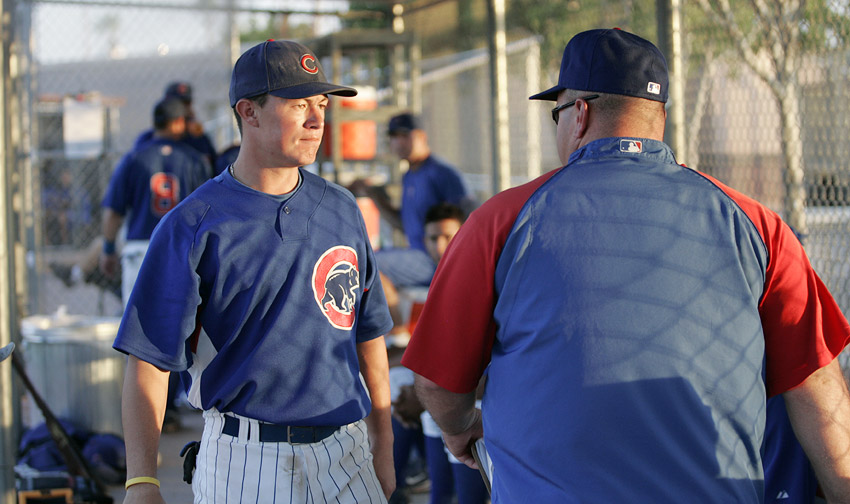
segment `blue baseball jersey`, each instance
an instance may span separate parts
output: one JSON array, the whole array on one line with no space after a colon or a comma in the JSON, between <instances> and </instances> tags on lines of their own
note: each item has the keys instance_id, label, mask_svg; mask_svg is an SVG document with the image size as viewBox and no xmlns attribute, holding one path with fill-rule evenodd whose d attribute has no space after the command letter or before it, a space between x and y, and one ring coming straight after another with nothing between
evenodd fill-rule
<instances>
[{"instance_id":1,"label":"blue baseball jersey","mask_svg":"<svg viewBox=\"0 0 850 504\"><path fill-rule=\"evenodd\" d=\"M705 175L679 165L665 143L646 139L606 138L589 143L572 154L567 165L525 185L498 194L473 213L450 244L437 269L426 304L401 363L451 392L470 393L486 368L488 379L483 401L484 436L494 468L493 502L544 502L763 503L764 477L760 450L765 432L765 399L799 385L813 372L833 361L850 337L850 326L810 264L798 239L773 211Z\"/></svg>"},{"instance_id":2,"label":"blue baseball jersey","mask_svg":"<svg viewBox=\"0 0 850 504\"><path fill-rule=\"evenodd\" d=\"M424 226L426 213L433 205L444 202L460 205L464 199L468 197L468 191L459 173L454 169L433 156L429 156L416 170L409 170L402 176L402 197L400 211L403 228L410 247L426 252L424 241Z\"/></svg>"},{"instance_id":3,"label":"blue baseball jersey","mask_svg":"<svg viewBox=\"0 0 850 504\"><path fill-rule=\"evenodd\" d=\"M264 421L294 425L345 425L367 416L371 405L360 379L356 344L384 335L392 325L366 229L354 197L344 189L301 169L301 185L287 198L265 194L238 183L227 170L194 192L163 219L155 232L119 329L114 347L166 370L188 371L190 401L199 408L229 412Z\"/></svg>"},{"instance_id":4,"label":"blue baseball jersey","mask_svg":"<svg viewBox=\"0 0 850 504\"><path fill-rule=\"evenodd\" d=\"M211 168L207 161L192 149L179 142L162 138L153 138L138 149L130 152L123 157L112 174L102 205L111 209L121 216L129 215L127 222L127 240L148 240L161 218L189 194L208 180Z\"/></svg>"},{"instance_id":5,"label":"blue baseball jersey","mask_svg":"<svg viewBox=\"0 0 850 504\"><path fill-rule=\"evenodd\" d=\"M783 396L779 395L770 398L767 402L765 431L763 447L763 462L765 477L765 504L812 504L817 494L818 483L812 466L796 437L788 416Z\"/></svg>"}]
</instances>

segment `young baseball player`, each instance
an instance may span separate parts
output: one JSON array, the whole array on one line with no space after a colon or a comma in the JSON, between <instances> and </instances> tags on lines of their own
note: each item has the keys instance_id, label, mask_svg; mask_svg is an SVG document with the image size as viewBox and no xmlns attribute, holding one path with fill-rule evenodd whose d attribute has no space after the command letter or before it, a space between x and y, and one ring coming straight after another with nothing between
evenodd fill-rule
<instances>
[{"instance_id":1,"label":"young baseball player","mask_svg":"<svg viewBox=\"0 0 850 504\"><path fill-rule=\"evenodd\" d=\"M124 428L127 446L127 502L163 502L156 478L156 455L168 370L184 370L190 403L204 410L205 423L192 484L196 502L384 502L394 488L390 399L386 347L382 335L392 327L365 226L353 196L342 188L299 168L314 161L322 138L328 95L355 96L356 90L327 82L317 58L307 47L290 41L265 41L242 54L233 70L229 96L243 137L236 162L168 213L155 233L113 346L130 355L123 398Z\"/></svg>"}]
</instances>

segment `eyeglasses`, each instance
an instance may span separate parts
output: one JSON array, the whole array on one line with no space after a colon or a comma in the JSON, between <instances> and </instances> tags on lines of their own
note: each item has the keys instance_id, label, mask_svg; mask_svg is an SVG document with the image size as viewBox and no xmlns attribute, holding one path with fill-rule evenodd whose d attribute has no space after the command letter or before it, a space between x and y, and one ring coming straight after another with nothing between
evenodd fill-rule
<instances>
[{"instance_id":1,"label":"eyeglasses","mask_svg":"<svg viewBox=\"0 0 850 504\"><path fill-rule=\"evenodd\" d=\"M555 107L551 110L552 118L556 125L559 123L559 116L561 111L571 107L580 99L585 101L589 101L595 99L599 97L599 95L588 95L588 96L577 98L577 99Z\"/></svg>"}]
</instances>

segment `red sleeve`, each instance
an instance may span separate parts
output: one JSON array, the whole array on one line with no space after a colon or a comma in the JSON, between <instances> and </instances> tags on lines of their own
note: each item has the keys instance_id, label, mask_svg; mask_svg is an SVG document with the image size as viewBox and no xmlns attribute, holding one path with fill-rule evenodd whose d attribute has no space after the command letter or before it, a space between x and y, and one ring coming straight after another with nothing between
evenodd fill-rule
<instances>
[{"instance_id":1,"label":"red sleeve","mask_svg":"<svg viewBox=\"0 0 850 504\"><path fill-rule=\"evenodd\" d=\"M450 244L435 273L424 308L401 362L406 367L452 392L465 393L473 391L489 362L495 334L493 315L496 299L494 288L494 272L505 242L522 207L535 190L559 170L554 170L526 184L497 194L472 213Z\"/></svg>"},{"instance_id":2,"label":"red sleeve","mask_svg":"<svg viewBox=\"0 0 850 504\"><path fill-rule=\"evenodd\" d=\"M769 258L765 279L765 288L759 307L765 340L766 364L766 385L769 396L780 394L801 384L810 374L833 361L850 340L850 326L834 299L813 269L801 244L787 224L782 221L779 216L756 201L723 185L710 177L706 177L711 180L741 207L755 225L767 246Z\"/></svg>"}]
</instances>

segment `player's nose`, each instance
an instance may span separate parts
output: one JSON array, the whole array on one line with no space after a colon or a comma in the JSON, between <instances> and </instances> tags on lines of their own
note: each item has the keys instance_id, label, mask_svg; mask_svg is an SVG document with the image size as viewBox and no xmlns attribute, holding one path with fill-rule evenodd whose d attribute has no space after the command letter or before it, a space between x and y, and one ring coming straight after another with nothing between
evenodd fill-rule
<instances>
[{"instance_id":1,"label":"player's nose","mask_svg":"<svg viewBox=\"0 0 850 504\"><path fill-rule=\"evenodd\" d=\"M318 105L312 105L309 107L307 119L305 125L309 128L318 129L323 128L324 124L325 114L325 108Z\"/></svg>"}]
</instances>

